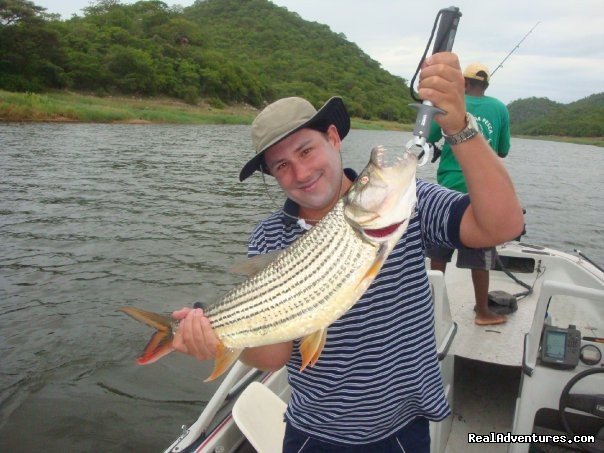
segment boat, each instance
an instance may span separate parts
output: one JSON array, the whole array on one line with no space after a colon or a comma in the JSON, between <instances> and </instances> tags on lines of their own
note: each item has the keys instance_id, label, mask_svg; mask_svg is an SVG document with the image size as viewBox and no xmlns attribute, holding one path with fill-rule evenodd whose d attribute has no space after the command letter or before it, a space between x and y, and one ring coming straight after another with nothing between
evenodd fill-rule
<instances>
[{"instance_id":1,"label":"boat","mask_svg":"<svg viewBox=\"0 0 604 453\"><path fill-rule=\"evenodd\" d=\"M513 240L498 247L498 268L490 273L490 295L494 304L511 311L505 324L478 327L474 322L474 299L470 271L450 264L445 273L428 270L434 301L436 335L441 372L447 398L453 414L441 422L430 422L431 453L490 451L524 452L557 451L562 447L592 452L604 452L604 271L579 251L573 254ZM235 453L253 452L270 453L280 451L284 430L283 414L289 395L286 370L264 373L238 362L227 375L196 421L182 428L182 433L164 452L171 453L196 452Z\"/></svg>"}]
</instances>

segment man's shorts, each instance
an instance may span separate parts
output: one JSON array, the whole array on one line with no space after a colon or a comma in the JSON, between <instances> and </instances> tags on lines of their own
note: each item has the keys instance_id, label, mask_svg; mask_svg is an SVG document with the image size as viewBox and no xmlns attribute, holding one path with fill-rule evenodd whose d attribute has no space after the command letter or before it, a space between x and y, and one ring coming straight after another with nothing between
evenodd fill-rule
<instances>
[{"instance_id":1,"label":"man's shorts","mask_svg":"<svg viewBox=\"0 0 604 453\"><path fill-rule=\"evenodd\" d=\"M462 249L458 249L457 262L457 267L464 268L486 270L492 270L496 268L497 254L496 249L494 248ZM454 249L443 247L435 247L426 249L426 256L437 261L450 262L454 251Z\"/></svg>"},{"instance_id":2,"label":"man's shorts","mask_svg":"<svg viewBox=\"0 0 604 453\"><path fill-rule=\"evenodd\" d=\"M282 452L287 453L369 453L377 452L382 453L430 453L430 441L429 422L426 418L419 416L401 429L385 439L369 444L351 445L347 446L334 444L324 440L312 438L303 432L293 427L290 422L286 423L285 435Z\"/></svg>"}]
</instances>

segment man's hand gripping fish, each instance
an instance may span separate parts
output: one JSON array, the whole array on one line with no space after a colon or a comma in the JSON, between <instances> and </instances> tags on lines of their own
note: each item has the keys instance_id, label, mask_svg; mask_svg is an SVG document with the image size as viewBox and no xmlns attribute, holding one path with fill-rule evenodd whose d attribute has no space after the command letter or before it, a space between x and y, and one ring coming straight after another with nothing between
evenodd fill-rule
<instances>
[{"instance_id":1,"label":"man's hand gripping fish","mask_svg":"<svg viewBox=\"0 0 604 453\"><path fill-rule=\"evenodd\" d=\"M213 380L226 371L237 359L244 348L279 343L301 338L302 370L318 360L326 340L327 328L356 303L373 281L390 252L406 230L416 204L416 175L417 157L403 150L390 150L376 146L372 151L370 161L347 193L322 220L257 273L233 289L221 301L203 308L220 342L213 371L207 380ZM132 317L157 329L137 362L142 365L151 363L173 351L172 343L173 333L178 327L171 318L131 307L119 309Z\"/></svg>"}]
</instances>

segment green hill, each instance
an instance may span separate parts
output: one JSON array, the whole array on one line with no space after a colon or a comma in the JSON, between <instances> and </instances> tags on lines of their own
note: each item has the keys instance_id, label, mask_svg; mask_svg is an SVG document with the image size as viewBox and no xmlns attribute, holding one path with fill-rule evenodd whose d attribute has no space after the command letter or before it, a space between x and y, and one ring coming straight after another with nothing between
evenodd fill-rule
<instances>
[{"instance_id":1,"label":"green hill","mask_svg":"<svg viewBox=\"0 0 604 453\"><path fill-rule=\"evenodd\" d=\"M299 16L266 0L199 0L189 8L170 8L161 1L153 0L124 5L117 0L100 0L84 10L84 16L61 21L57 16L45 14L34 4L26 0L9 0L0 3L0 87L9 91L41 92L50 89L66 89L105 94L165 95L182 99L194 104L202 97L218 107L224 103L247 103L257 107L283 96L302 95L318 106L333 95L342 95L353 117L413 122L416 113L407 106L411 101L405 80L390 74L342 35L332 32L328 26L302 20Z\"/></svg>"},{"instance_id":2,"label":"green hill","mask_svg":"<svg viewBox=\"0 0 604 453\"><path fill-rule=\"evenodd\" d=\"M604 137L604 93L598 93L569 104L560 104L545 98L532 98L517 100L508 105L512 133L518 135L540 135L586 137Z\"/></svg>"},{"instance_id":3,"label":"green hill","mask_svg":"<svg viewBox=\"0 0 604 453\"><path fill-rule=\"evenodd\" d=\"M543 98L531 97L531 98L515 100L507 106L510 114L510 123L513 125L520 124L524 122L545 117L553 113L562 108L563 104L552 101L547 98Z\"/></svg>"},{"instance_id":4,"label":"green hill","mask_svg":"<svg viewBox=\"0 0 604 453\"><path fill-rule=\"evenodd\" d=\"M335 94L342 95L353 115L365 118L379 118L389 120L414 121L415 113L406 105L411 102L407 85L403 79L393 76L384 70L355 44L347 41L345 35L333 33L328 26L303 20L296 13L292 13L265 0L206 0L184 10L186 15L204 30L213 49L232 61L237 61L259 80L266 79L270 99L294 95L302 95L317 103Z\"/></svg>"}]
</instances>

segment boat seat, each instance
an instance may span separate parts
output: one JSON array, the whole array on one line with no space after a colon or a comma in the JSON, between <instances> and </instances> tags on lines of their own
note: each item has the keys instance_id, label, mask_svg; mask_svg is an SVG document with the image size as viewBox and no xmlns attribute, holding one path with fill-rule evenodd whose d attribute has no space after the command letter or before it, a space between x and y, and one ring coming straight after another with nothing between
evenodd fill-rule
<instances>
[{"instance_id":1,"label":"boat seat","mask_svg":"<svg viewBox=\"0 0 604 453\"><path fill-rule=\"evenodd\" d=\"M281 453L285 429L284 413L288 405L266 386L259 382L252 382L241 394L233 406L232 415L238 427L258 453Z\"/></svg>"}]
</instances>

